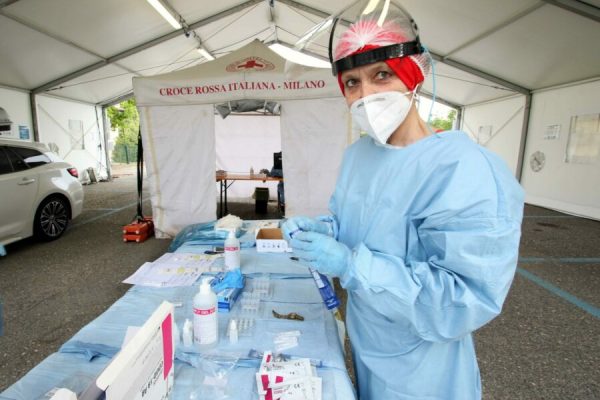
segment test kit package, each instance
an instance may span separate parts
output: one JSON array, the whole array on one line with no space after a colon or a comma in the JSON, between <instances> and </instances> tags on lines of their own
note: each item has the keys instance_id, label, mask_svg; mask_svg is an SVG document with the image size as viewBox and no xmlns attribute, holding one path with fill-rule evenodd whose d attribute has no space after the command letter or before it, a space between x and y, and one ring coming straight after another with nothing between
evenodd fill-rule
<instances>
[{"instance_id":1,"label":"test kit package","mask_svg":"<svg viewBox=\"0 0 600 400\"><path fill-rule=\"evenodd\" d=\"M217 293L218 305L219 312L229 312L242 291L242 288L227 288L222 290Z\"/></svg>"},{"instance_id":2,"label":"test kit package","mask_svg":"<svg viewBox=\"0 0 600 400\"><path fill-rule=\"evenodd\" d=\"M256 236L256 246L257 252L290 252L293 250L289 248L287 242L283 239L283 235L281 229L277 228L262 228L257 231Z\"/></svg>"}]
</instances>

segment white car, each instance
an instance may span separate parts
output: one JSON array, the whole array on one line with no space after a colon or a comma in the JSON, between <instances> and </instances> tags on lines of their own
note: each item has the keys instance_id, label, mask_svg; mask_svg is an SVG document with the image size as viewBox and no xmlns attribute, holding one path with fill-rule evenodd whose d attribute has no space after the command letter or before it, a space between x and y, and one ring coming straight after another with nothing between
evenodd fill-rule
<instances>
[{"instance_id":1,"label":"white car","mask_svg":"<svg viewBox=\"0 0 600 400\"><path fill-rule=\"evenodd\" d=\"M65 162L43 144L6 139L0 139L0 244L5 245L33 235L42 240L48 241L56 239L64 233L70 220L79 215L82 211L84 194L82 186L78 179L77 169Z\"/></svg>"}]
</instances>

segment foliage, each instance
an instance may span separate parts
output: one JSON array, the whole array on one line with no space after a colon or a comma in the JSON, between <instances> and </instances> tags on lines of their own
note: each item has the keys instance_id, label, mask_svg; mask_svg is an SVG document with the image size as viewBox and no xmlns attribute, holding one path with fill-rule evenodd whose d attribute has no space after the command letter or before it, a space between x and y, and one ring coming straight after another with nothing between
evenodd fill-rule
<instances>
[{"instance_id":1,"label":"foliage","mask_svg":"<svg viewBox=\"0 0 600 400\"><path fill-rule=\"evenodd\" d=\"M122 102L117 106L108 107L107 112L111 125L111 129L118 129L118 136L116 140L116 145L133 145L137 144L139 127L139 116L137 111L135 99L131 98L129 100Z\"/></svg>"},{"instance_id":2,"label":"foliage","mask_svg":"<svg viewBox=\"0 0 600 400\"><path fill-rule=\"evenodd\" d=\"M441 131L451 130L453 126L454 121L456 118L456 114L457 114L456 110L451 110L448 114L446 118L441 118L437 117L433 119L430 123L431 126L437 130L443 130Z\"/></svg>"}]
</instances>

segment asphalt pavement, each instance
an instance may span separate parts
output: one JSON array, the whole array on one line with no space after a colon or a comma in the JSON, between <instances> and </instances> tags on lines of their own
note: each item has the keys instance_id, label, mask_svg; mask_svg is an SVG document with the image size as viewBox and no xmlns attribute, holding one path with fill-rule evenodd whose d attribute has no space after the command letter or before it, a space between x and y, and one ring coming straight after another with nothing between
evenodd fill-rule
<instances>
[{"instance_id":1,"label":"asphalt pavement","mask_svg":"<svg viewBox=\"0 0 600 400\"><path fill-rule=\"evenodd\" d=\"M568 215L539 207L527 206L523 224L519 268L501 315L474 334L482 378L484 399L541 399L552 400L600 398L600 222ZM29 239L7 246L8 255L0 258L0 296L4 311L4 336L0 337L0 392L16 381L84 326L103 312L130 288L122 281L146 261L153 261L167 250L170 241L152 238L143 243L123 243L120 229L136 215L136 181L132 168L126 168L112 181L85 186L84 213L74 220L62 238L48 244ZM230 213L247 219L266 218L255 213L250 199L247 203L230 204ZM144 210L150 215L150 205L145 194ZM270 204L269 217L277 216L275 206Z\"/></svg>"}]
</instances>

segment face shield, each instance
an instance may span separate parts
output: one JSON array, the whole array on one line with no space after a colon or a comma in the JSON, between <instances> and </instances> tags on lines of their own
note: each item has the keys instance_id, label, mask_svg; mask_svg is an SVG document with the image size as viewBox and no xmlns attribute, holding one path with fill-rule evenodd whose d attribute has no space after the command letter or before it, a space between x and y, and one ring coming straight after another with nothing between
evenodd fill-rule
<instances>
[{"instance_id":1,"label":"face shield","mask_svg":"<svg viewBox=\"0 0 600 400\"><path fill-rule=\"evenodd\" d=\"M331 63L333 75L337 76L343 93L344 89L341 80L341 75L344 71L381 61L386 62L411 91L424 80L430 69L429 57L425 54L420 42L417 26L410 15L403 9L389 0L362 0L354 2L348 7L324 20L312 28L297 41L295 50L311 55L325 55ZM286 66L288 73L296 75L302 67L288 62Z\"/></svg>"}]
</instances>

